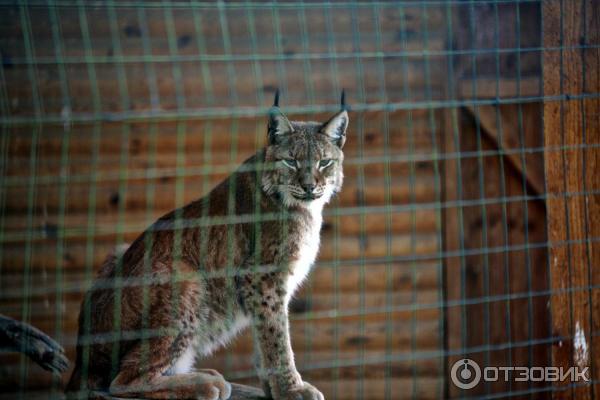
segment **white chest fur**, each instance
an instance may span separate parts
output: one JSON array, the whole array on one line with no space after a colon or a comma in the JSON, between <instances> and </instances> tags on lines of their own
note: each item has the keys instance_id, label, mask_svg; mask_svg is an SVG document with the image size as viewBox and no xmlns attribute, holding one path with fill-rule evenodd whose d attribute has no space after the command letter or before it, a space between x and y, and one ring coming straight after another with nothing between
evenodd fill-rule
<instances>
[{"instance_id":1,"label":"white chest fur","mask_svg":"<svg viewBox=\"0 0 600 400\"><path fill-rule=\"evenodd\" d=\"M291 264L291 272L287 282L287 292L288 300L306 278L317 256L320 244L320 231L322 223L322 213L323 205L321 201L316 201L312 203L309 209L311 216L310 221L307 225L305 231L302 235L299 243L298 256Z\"/></svg>"}]
</instances>

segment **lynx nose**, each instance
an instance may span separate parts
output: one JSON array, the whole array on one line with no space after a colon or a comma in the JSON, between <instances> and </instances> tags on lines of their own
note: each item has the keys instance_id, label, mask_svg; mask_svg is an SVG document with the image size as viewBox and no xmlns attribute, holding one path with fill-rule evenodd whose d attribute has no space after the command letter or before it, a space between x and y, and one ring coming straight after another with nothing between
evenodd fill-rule
<instances>
[{"instance_id":1,"label":"lynx nose","mask_svg":"<svg viewBox=\"0 0 600 400\"><path fill-rule=\"evenodd\" d=\"M313 194L315 187L315 185L313 184L306 184L302 185L303 190L308 194Z\"/></svg>"}]
</instances>

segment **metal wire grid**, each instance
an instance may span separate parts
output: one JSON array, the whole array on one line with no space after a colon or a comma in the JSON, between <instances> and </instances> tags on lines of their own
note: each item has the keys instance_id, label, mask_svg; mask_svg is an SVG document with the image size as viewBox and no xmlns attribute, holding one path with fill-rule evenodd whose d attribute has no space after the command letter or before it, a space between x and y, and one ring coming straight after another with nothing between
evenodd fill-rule
<instances>
[{"instance_id":1,"label":"metal wire grid","mask_svg":"<svg viewBox=\"0 0 600 400\"><path fill-rule=\"evenodd\" d=\"M81 293L82 281L68 282L65 258L71 239L85 236L83 280L88 286L103 247L97 245L97 236L114 235L114 244L124 243L126 237L141 231L156 215L157 184L162 179L174 179L174 205L185 205L188 178L200 178L202 194L213 186L212 176L229 174L239 163L239 141L251 136L258 147L263 141L264 122L260 118L249 132L244 120L266 114L272 72L289 105L285 107L287 113L313 116L337 110L336 100L342 86L348 86L342 69L351 67L356 80L352 93L352 140L359 144L344 164L356 170L356 187L367 188L369 166L382 166L384 194L381 205L369 205L364 190L358 190L355 206L337 204L324 211L334 228L331 236L333 256L317 266L332 269L333 300L330 308L293 315L293 325L310 333L321 318L359 317L357 337L367 337L368 315L386 314L385 352L374 356L365 353L365 344L359 344L355 357L343 357L339 345L334 346L331 360L312 361L311 334L305 335L302 371L333 369L331 395L342 399L349 394L337 384L342 367L357 368L356 398L367 398L365 368L384 365L384 398L396 397L392 363L406 361L411 365L410 397L422 397L417 360L438 360L441 364L447 356L479 352L488 357L491 351L555 343L558 338L551 335L497 344L486 337L482 346L468 347L466 337L469 321L463 319L462 349L444 349L444 314L449 308L481 304L487 307L484 317L487 327L491 318L489 303L527 299L531 313L531 300L557 294L556 289L490 295L490 276L483 277L485 295L473 298L443 299L442 262L457 257L463 262L461 282L467 282L465 259L469 256L501 254L547 248L549 241L530 242L525 222L525 243L509 245L508 228L503 231L505 245L470 248L463 242L458 250L442 250L441 211L457 211L461 222L464 208L476 206L484 216L483 236L487 238L486 207L499 204L503 206L502 221L507 221L507 205L532 202L599 194L596 188L578 192L528 194L525 170L522 176L524 195L508 195L503 185L500 197L486 197L483 188L485 177L483 159L497 157L504 175L504 156L520 156L525 167L527 155L599 148L597 143L526 147L483 150L479 140L476 151L443 151L438 142L442 125L439 111L451 110L454 120L450 133L457 144L461 142L457 113L461 107L478 107L566 100L564 95L543 96L541 86L537 94L502 96L491 98L457 98L453 57L470 57L473 77L477 77L477 56L495 57L497 82L501 81L500 56L515 55L518 64L522 55L598 49L597 43L556 47L526 46L500 47L497 28L495 45L489 48L430 48L429 15L441 11L447 41L452 42L454 8L493 7L497 19L499 7L514 5L517 11L516 30L521 26L519 6L539 1L445 1L301 3L115 2L97 3L57 1L3 2L2 7L17 17L13 25L21 36L1 35L6 47L13 40L23 44L23 53L16 55L2 52L4 68L0 69L2 119L2 193L0 197L0 258L10 272L9 245L23 243L22 287L13 287L8 274L0 274L3 301L22 299L16 317L36 324L30 300L33 296L56 295L54 332L49 332L60 342L68 345L74 334L62 326L63 298L70 293ZM366 257L365 252L346 260L340 253L340 220L347 215L359 218L358 244L370 240L366 220L375 215L385 216L384 254ZM482 190L478 199L443 200L441 163L455 160L458 170L456 185L462 184L461 160L476 159L479 166L478 183ZM33 257L43 236L52 235L56 266L53 285L32 287ZM439 310L439 348L419 350L418 311ZM417 280L418 262L431 261L438 264L437 300L420 302ZM89 184L85 223L68 228L70 184ZM55 227L40 229L34 221L44 211L37 199L42 186L55 185L58 189ZM370 264L384 264L385 304L367 307L366 283ZM116 219L104 224L98 223L99 184L117 180ZM359 266L358 308L344 309L339 276L350 266ZM136 123L147 124L148 143L146 168L130 168L131 144ZM118 169L106 172L102 163L104 130L111 125L119 128ZM419 249L418 211L434 212L437 247L424 251ZM395 305L393 279L399 263L407 263L411 276L410 302ZM161 128L174 122L175 167L159 167ZM394 348L393 314L399 312L410 312L409 352ZM89 172L73 172L72 140L90 134ZM24 222L20 229L9 229L11 188L24 188L26 199ZM409 213L408 253L394 254L393 215ZM28 76L30 105L13 105L14 89L6 75L16 70ZM418 163L428 163L433 171L433 199L425 202L417 199ZM201 165L187 166L189 129L202 125ZM408 196L405 202L393 201L394 167L408 164ZM144 221L131 221L125 200L132 189L145 191ZM76 16L83 53L71 55L63 32L71 12ZM402 49L390 51L380 16L394 12L400 23L396 38ZM128 82L136 72L145 74L149 101L136 107ZM44 144L48 138L58 141L59 173L44 173ZM414 120L417 111L423 109L430 139L428 151L417 150ZM447 61L448 92L440 93L433 91L432 62ZM380 154L368 153L367 125L373 114L380 124L382 139ZM406 152L397 152L392 143L394 116L405 112ZM202 82L202 95L191 99L183 84L186 63L195 63L196 79ZM162 13L166 50L157 55L152 43L159 38L150 34L149 19ZM71 95L70 80L78 67L88 75L89 99ZM102 15L109 28L104 33L112 45L110 54L98 53L94 17ZM286 51L284 15L297 17L300 35L290 39L300 43L295 52ZM112 105L107 105L99 73L111 66L118 96ZM315 51L311 42L314 13L323 13L325 46ZM265 37L258 32L257 21L268 12L272 23L272 51L263 52ZM229 161L217 162L211 145L223 135L230 135ZM39 48L33 26L49 20L52 48ZM164 64L170 70L174 102L164 109L164 89L160 88ZM46 84L39 76L52 71L61 96L46 98L39 92ZM123 29L131 29L141 43L141 54L132 55L122 43ZM424 80L421 89L411 86L410 60L423 60ZM177 22L182 13L190 13L194 30L192 37L177 35ZM229 379L253 378L252 369L234 372L228 370L237 359L228 353L224 371ZM222 51L213 53L205 27L213 17L220 29L212 34L222 43ZM247 52L235 43L240 37L231 35L232 24L247 23ZM26 132L30 153L20 159L11 153L22 134ZM26 388L31 368L23 357L18 362L20 387ZM324 69L331 84L326 90L316 87L311 76ZM222 67L228 80L225 95L214 77L214 65ZM239 91L240 82L250 79L256 82L255 99ZM598 242L597 236L550 243L559 246ZM424 21L419 32L406 28L416 9ZM391 74L403 76L400 94L385 79ZM26 178L10 174L14 162L27 168ZM135 15L134 27L120 25L120 14ZM528 394L552 390L548 385L519 391L512 394ZM598 93L571 94L569 99L597 99ZM598 289L597 285L567 288L566 293ZM202 220L200 224L240 222L236 217L222 221ZM375 90L367 89L367 76L376 76ZM225 118L232 120L227 132L223 132L219 120ZM340 324L334 323L333 342L340 340ZM445 383L438 383L434 391L440 398L445 392ZM413 50L409 42L417 35L422 47ZM309 304L315 290L309 283L305 296ZM60 391L60 380L53 378L52 393ZM527 282L531 283L531 260L527 257ZM517 88L521 87L521 67L517 66ZM365 33L364 15L373 19ZM250 215L253 220L269 219L268 215ZM339 44L339 36L350 40L349 46ZM523 134L522 115L519 111L519 132ZM473 95L478 92L476 79L472 80ZM142 179L141 190L130 182ZM340 21L347 16L348 33ZM399 71L390 60L400 59ZM180 221L185 226L195 225L196 221ZM459 226L459 237L464 238L464 226ZM19 396L26 397L30 392L20 389ZM301 78L289 72L300 70ZM239 71L251 73L241 77Z\"/></svg>"}]
</instances>

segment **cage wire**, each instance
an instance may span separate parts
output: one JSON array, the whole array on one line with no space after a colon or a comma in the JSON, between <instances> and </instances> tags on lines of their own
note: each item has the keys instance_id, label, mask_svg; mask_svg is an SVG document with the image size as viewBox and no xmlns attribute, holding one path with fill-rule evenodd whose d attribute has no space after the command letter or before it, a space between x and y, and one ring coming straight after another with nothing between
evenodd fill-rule
<instances>
[{"instance_id":1,"label":"cage wire","mask_svg":"<svg viewBox=\"0 0 600 400\"><path fill-rule=\"evenodd\" d=\"M438 398L598 398L598 381L599 187L597 173L600 123L598 103L599 5L593 0L362 1L316 2L86 1L0 1L0 126L0 313L41 329L64 347L68 358L74 363L80 303L107 254L122 250L160 216L203 196L266 143L267 111L278 88L282 110L293 120L324 120L339 109L339 94L345 88L351 116L344 162L345 182L341 193L325 208L320 253L308 280L290 303L291 340L299 373L331 399ZM456 385L451 367L465 357L481 366L589 366L588 380L573 382L483 380L471 390ZM0 398L60 398L67 376L45 372L25 356L7 352L0 355ZM197 367L218 369L228 381L257 386L259 382L252 363L252 333L247 329L228 346L197 362ZM174 248L178 250L182 229L226 223L231 229L245 218L259 225L273 215L236 216L234 192L227 201L232 214L223 218L176 219ZM119 298L124 281L100 281ZM135 337L144 341L156 333L146 326ZM142 321L151 313L145 294ZM86 324L95 310L83 308ZM236 243L226 240L230 256Z\"/></svg>"}]
</instances>

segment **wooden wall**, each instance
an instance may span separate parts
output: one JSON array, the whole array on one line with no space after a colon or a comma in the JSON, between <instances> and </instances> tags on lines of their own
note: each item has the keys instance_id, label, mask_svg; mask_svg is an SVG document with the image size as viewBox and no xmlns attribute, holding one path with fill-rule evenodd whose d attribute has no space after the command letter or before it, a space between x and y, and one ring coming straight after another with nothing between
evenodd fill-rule
<instances>
[{"instance_id":1,"label":"wooden wall","mask_svg":"<svg viewBox=\"0 0 600 400\"><path fill-rule=\"evenodd\" d=\"M448 91L461 102L461 107L446 109L446 136L444 152L461 156L447 158L444 167L444 225L445 277L447 309L447 372L458 359L470 358L482 366L551 366L551 344L550 317L548 311L549 276L548 272L542 106L540 31L540 4L536 2L466 5L457 11L456 18L459 23L452 43L457 52L452 69L455 78L449 80ZM552 389L552 383L501 381L481 383L472 389L462 390L448 382L448 397L471 396L491 396L518 398L546 398Z\"/></svg>"},{"instance_id":2,"label":"wooden wall","mask_svg":"<svg viewBox=\"0 0 600 400\"><path fill-rule=\"evenodd\" d=\"M318 267L292 306L292 339L302 376L322 389L328 398L439 398L443 393L443 317L440 264L440 178L436 163L437 143L443 127L441 113L431 104L444 99L446 52L449 6L431 5L332 6L280 7L257 5L165 9L149 2L146 7L70 7L0 7L2 189L0 195L0 312L31 323L58 339L72 360L79 302L101 260L116 246L131 240L158 216L204 194L265 142L265 113L276 87L282 88L282 106L294 118L324 118L336 109L341 88L346 88L351 108L344 191L327 210ZM0 397L12 398L18 390L44 399L50 387L59 390L61 383L19 356L0 356ZM256 384L251 365L251 336L246 332L227 349L200 363L220 369L230 380Z\"/></svg>"}]
</instances>

